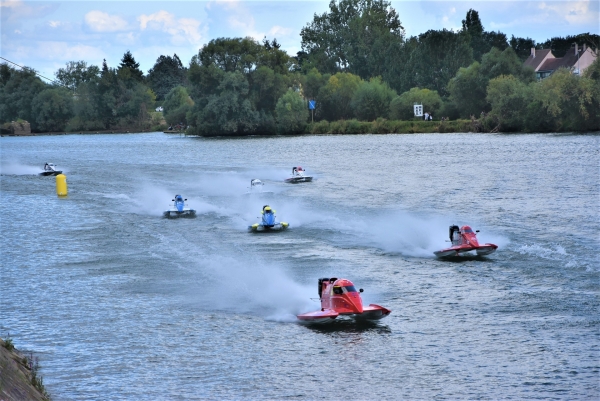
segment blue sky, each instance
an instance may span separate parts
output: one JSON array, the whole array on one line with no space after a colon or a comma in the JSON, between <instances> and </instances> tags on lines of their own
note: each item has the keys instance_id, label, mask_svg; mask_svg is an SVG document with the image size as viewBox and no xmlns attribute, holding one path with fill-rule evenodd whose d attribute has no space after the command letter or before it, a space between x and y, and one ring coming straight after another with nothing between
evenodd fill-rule
<instances>
[{"instance_id":1,"label":"blue sky","mask_svg":"<svg viewBox=\"0 0 600 401\"><path fill-rule=\"evenodd\" d=\"M315 13L321 14L328 10L329 1L243 0L192 1L64 1L40 1L0 0L1 26L0 55L13 62L31 67L47 77L54 78L54 73L69 61L82 60L100 66L104 58L110 67L116 67L125 52L129 49L146 74L159 56L177 54L186 66L202 46L214 38L251 36L260 41L265 36L269 39L277 38L284 50L293 55L300 50L300 30L311 21ZM417 35L431 29L460 29L462 21L470 7L478 11L485 29L503 32L508 36L529 37L541 43L550 37L572 35L587 32L599 34L599 0L563 1L530 1L518 0L496 1L390 1L398 13L407 36Z\"/></svg>"}]
</instances>

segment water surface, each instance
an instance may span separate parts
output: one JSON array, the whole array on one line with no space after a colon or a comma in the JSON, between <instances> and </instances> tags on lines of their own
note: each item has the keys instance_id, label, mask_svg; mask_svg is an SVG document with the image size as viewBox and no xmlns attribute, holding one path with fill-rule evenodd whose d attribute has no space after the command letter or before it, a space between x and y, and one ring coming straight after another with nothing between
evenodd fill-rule
<instances>
[{"instance_id":1,"label":"water surface","mask_svg":"<svg viewBox=\"0 0 600 401\"><path fill-rule=\"evenodd\" d=\"M292 399L590 399L600 395L598 218L599 178L598 135L505 135L453 134L328 136L218 139L201 139L156 133L123 135L81 135L1 138L1 226L0 333L9 333L18 347L38 354L45 385L55 400ZM295 314L316 309L318 277L345 277L364 290L363 301L378 303L394 310L388 318L367 326L339 320L328 326L308 327L296 323ZM436 260L432 252L444 246L449 224L468 224L480 230L479 241L499 244L499 251L488 257L448 261ZM265 236L245 232L267 203L291 226L288 231ZM196 219L163 219L161 215L178 192L199 212ZM36 176L46 162L56 163L66 173L70 196L60 200L55 194L54 178ZM314 182L294 185L282 182L297 164L315 176ZM247 196L251 178L261 178L268 194Z\"/></svg>"}]
</instances>

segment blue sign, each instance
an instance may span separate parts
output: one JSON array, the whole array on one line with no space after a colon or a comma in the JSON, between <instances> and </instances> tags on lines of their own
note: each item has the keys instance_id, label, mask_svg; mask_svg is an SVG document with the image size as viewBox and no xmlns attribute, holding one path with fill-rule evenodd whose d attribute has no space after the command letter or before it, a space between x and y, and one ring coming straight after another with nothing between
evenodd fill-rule
<instances>
[{"instance_id":1,"label":"blue sign","mask_svg":"<svg viewBox=\"0 0 600 401\"><path fill-rule=\"evenodd\" d=\"M314 110L316 107L316 101L314 100L309 100L308 105L310 110Z\"/></svg>"}]
</instances>

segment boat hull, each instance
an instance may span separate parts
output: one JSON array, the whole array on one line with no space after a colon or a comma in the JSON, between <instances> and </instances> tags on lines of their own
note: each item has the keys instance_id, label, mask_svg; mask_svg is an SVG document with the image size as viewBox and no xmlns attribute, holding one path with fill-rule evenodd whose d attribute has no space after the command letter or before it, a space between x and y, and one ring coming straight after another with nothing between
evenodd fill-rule
<instances>
[{"instance_id":1,"label":"boat hull","mask_svg":"<svg viewBox=\"0 0 600 401\"><path fill-rule=\"evenodd\" d=\"M58 175L62 173L62 171L45 171L39 174L41 176L54 176Z\"/></svg>"},{"instance_id":2,"label":"boat hull","mask_svg":"<svg viewBox=\"0 0 600 401\"><path fill-rule=\"evenodd\" d=\"M261 224L256 223L250 226L248 226L248 231L251 232L276 232L286 230L289 226L289 224L284 222L280 222L282 223L277 223L271 226L268 226Z\"/></svg>"},{"instance_id":3,"label":"boat hull","mask_svg":"<svg viewBox=\"0 0 600 401\"><path fill-rule=\"evenodd\" d=\"M297 177L292 177L285 179L285 182L290 183L296 183L307 182L311 182L313 178L312 176L295 176Z\"/></svg>"},{"instance_id":4,"label":"boat hull","mask_svg":"<svg viewBox=\"0 0 600 401\"><path fill-rule=\"evenodd\" d=\"M473 250L479 256L485 256L496 252L497 246L493 244L486 244L476 247L456 247L448 248L438 251L434 252L435 256L439 258L446 258L463 256L472 252Z\"/></svg>"},{"instance_id":5,"label":"boat hull","mask_svg":"<svg viewBox=\"0 0 600 401\"><path fill-rule=\"evenodd\" d=\"M181 218L179 217L187 218L191 218L196 217L196 211L192 209L185 209L181 211L175 210L170 210L163 212L163 216L167 218Z\"/></svg>"}]
</instances>

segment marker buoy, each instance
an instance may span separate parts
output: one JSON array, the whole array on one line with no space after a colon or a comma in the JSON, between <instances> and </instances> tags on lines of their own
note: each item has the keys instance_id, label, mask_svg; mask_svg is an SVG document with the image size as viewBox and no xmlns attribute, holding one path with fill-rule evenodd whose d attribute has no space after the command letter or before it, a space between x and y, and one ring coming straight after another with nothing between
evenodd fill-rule
<instances>
[{"instance_id":1,"label":"marker buoy","mask_svg":"<svg viewBox=\"0 0 600 401\"><path fill-rule=\"evenodd\" d=\"M67 196L68 193L67 186L66 176L63 174L58 174L56 177L56 192L58 196Z\"/></svg>"}]
</instances>

